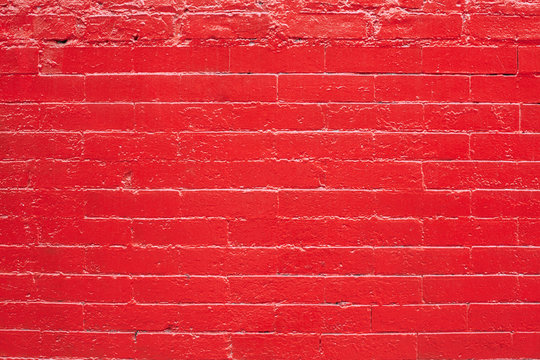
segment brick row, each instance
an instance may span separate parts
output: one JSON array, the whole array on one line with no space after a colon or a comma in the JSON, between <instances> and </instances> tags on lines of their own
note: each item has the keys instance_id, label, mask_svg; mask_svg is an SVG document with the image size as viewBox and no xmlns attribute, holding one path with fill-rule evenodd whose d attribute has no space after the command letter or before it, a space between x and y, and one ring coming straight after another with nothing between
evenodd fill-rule
<instances>
[{"instance_id":1,"label":"brick row","mask_svg":"<svg viewBox=\"0 0 540 360\"><path fill-rule=\"evenodd\" d=\"M447 102L538 103L540 99L536 90L540 83L540 78L535 76L491 76L437 75L377 75L287 74L283 75L259 74L250 75L232 74L216 74L212 75L190 74L178 75L148 74L98 75L51 75L47 76L25 75L5 75L1 77L0 101L7 102L42 101L79 101L86 100L94 102L107 101L124 101L128 102L161 101L167 102L182 101L259 101L270 102L278 100L289 102L389 102L402 101Z\"/></svg>"}]
</instances>

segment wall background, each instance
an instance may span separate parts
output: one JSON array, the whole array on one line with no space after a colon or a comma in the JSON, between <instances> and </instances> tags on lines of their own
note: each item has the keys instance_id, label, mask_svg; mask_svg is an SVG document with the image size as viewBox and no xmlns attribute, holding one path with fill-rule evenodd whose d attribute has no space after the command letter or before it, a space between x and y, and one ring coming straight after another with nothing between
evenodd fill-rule
<instances>
[{"instance_id":1,"label":"wall background","mask_svg":"<svg viewBox=\"0 0 540 360\"><path fill-rule=\"evenodd\" d=\"M0 329L0 358L247 359L437 359L540 358L540 76L540 3L535 0L373 0L323 1L101 0L0 0Z\"/></svg>"}]
</instances>

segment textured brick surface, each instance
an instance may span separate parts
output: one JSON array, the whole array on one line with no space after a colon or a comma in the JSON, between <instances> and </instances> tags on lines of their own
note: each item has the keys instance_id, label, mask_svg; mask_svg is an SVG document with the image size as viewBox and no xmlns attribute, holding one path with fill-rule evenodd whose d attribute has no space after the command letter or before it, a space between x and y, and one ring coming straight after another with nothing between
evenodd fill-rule
<instances>
[{"instance_id":1,"label":"textured brick surface","mask_svg":"<svg viewBox=\"0 0 540 360\"><path fill-rule=\"evenodd\" d=\"M540 1L529 0L0 0L0 359L350 360L357 359L540 359Z\"/></svg>"}]
</instances>

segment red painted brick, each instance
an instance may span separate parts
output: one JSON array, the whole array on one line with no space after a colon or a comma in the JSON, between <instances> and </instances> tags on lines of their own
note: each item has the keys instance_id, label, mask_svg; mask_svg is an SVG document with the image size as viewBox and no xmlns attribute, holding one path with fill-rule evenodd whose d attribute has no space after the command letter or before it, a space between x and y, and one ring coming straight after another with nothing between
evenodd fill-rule
<instances>
[{"instance_id":1,"label":"red painted brick","mask_svg":"<svg viewBox=\"0 0 540 360\"><path fill-rule=\"evenodd\" d=\"M142 15L99 15L87 17L84 38L88 40L97 42L110 40L115 41L119 41L136 40L140 39L145 40L155 40L166 39L172 36L174 30L173 21L173 15L162 15L154 16Z\"/></svg>"},{"instance_id":2,"label":"red painted brick","mask_svg":"<svg viewBox=\"0 0 540 360\"><path fill-rule=\"evenodd\" d=\"M483 358L510 357L512 353L512 341L510 333L445 333L441 334L420 334L418 337L418 359L456 359Z\"/></svg>"},{"instance_id":3,"label":"red painted brick","mask_svg":"<svg viewBox=\"0 0 540 360\"><path fill-rule=\"evenodd\" d=\"M0 74L34 74L38 72L38 48L28 48L20 47L16 48L0 49L0 58L2 61L0 64Z\"/></svg>"},{"instance_id":4,"label":"red painted brick","mask_svg":"<svg viewBox=\"0 0 540 360\"><path fill-rule=\"evenodd\" d=\"M196 71L205 72L219 72L228 71L229 67L229 50L223 47L137 47L132 50L134 71L139 72L192 72Z\"/></svg>"},{"instance_id":5,"label":"red painted brick","mask_svg":"<svg viewBox=\"0 0 540 360\"><path fill-rule=\"evenodd\" d=\"M322 72L324 68L325 49L321 47L292 47L280 49L269 49L265 47L257 46L230 47L230 71L236 73L278 73L299 72L301 73Z\"/></svg>"},{"instance_id":6,"label":"red painted brick","mask_svg":"<svg viewBox=\"0 0 540 360\"><path fill-rule=\"evenodd\" d=\"M191 39L253 39L263 37L267 35L271 26L271 21L268 15L263 13L258 13L244 14L240 13L220 14L194 14L187 15L181 34L184 38Z\"/></svg>"},{"instance_id":7,"label":"red painted brick","mask_svg":"<svg viewBox=\"0 0 540 360\"><path fill-rule=\"evenodd\" d=\"M78 302L118 302L122 303L132 300L132 293L131 278L124 276L105 276L83 275L40 275L35 277L36 295L40 300L55 302L65 301Z\"/></svg>"},{"instance_id":8,"label":"red painted brick","mask_svg":"<svg viewBox=\"0 0 540 360\"><path fill-rule=\"evenodd\" d=\"M519 225L519 243L522 245L534 245L532 246L540 245L540 220L520 220Z\"/></svg>"},{"instance_id":9,"label":"red painted brick","mask_svg":"<svg viewBox=\"0 0 540 360\"><path fill-rule=\"evenodd\" d=\"M132 51L129 47L63 47L61 48L47 48L43 50L43 55L41 60L43 64L43 71L47 73L65 73L69 74L104 73L132 72L133 68Z\"/></svg>"},{"instance_id":10,"label":"red painted brick","mask_svg":"<svg viewBox=\"0 0 540 360\"><path fill-rule=\"evenodd\" d=\"M532 217L536 217L540 216L540 191L499 191L477 190L472 193L472 215L480 217L499 217L503 216L510 217L528 216Z\"/></svg>"},{"instance_id":11,"label":"red painted brick","mask_svg":"<svg viewBox=\"0 0 540 360\"><path fill-rule=\"evenodd\" d=\"M540 273L540 248L536 247L499 247L495 248L487 247L478 247L472 249L471 259L472 263L472 270L479 273L508 273L531 274L536 274Z\"/></svg>"},{"instance_id":12,"label":"red painted brick","mask_svg":"<svg viewBox=\"0 0 540 360\"><path fill-rule=\"evenodd\" d=\"M537 332L521 333L518 332L513 334L514 356L524 358L534 358L540 356L540 340L540 336Z\"/></svg>"},{"instance_id":13,"label":"red painted brick","mask_svg":"<svg viewBox=\"0 0 540 360\"><path fill-rule=\"evenodd\" d=\"M471 134L471 158L478 160L517 160L534 161L540 157L538 153L540 148L540 135L536 134Z\"/></svg>"},{"instance_id":14,"label":"red painted brick","mask_svg":"<svg viewBox=\"0 0 540 360\"><path fill-rule=\"evenodd\" d=\"M33 34L35 38L47 40L64 40L76 37L78 24L77 17L69 15L39 15L33 17Z\"/></svg>"},{"instance_id":15,"label":"red painted brick","mask_svg":"<svg viewBox=\"0 0 540 360\"><path fill-rule=\"evenodd\" d=\"M513 276L480 275L472 276L450 276L424 276L423 281L423 294L424 300L428 303L458 303L481 302L511 302L516 300L518 295L518 286L517 277Z\"/></svg>"},{"instance_id":16,"label":"red painted brick","mask_svg":"<svg viewBox=\"0 0 540 360\"><path fill-rule=\"evenodd\" d=\"M462 20L460 15L456 14L439 15L437 14L412 14L396 12L386 16L381 17L381 26L380 31L375 35L380 39L455 39L460 37L462 29Z\"/></svg>"},{"instance_id":17,"label":"red painted brick","mask_svg":"<svg viewBox=\"0 0 540 360\"><path fill-rule=\"evenodd\" d=\"M179 334L149 333L142 333L137 336L136 349L136 353L137 357L145 359L169 359L172 357L176 359L195 360L202 360L210 358L217 359L228 359L230 343L229 336L218 334L213 335L209 334L201 335Z\"/></svg>"},{"instance_id":18,"label":"red painted brick","mask_svg":"<svg viewBox=\"0 0 540 360\"><path fill-rule=\"evenodd\" d=\"M540 106L536 105L521 105L521 130L529 132L540 132Z\"/></svg>"},{"instance_id":19,"label":"red painted brick","mask_svg":"<svg viewBox=\"0 0 540 360\"><path fill-rule=\"evenodd\" d=\"M519 67L519 73L540 73L540 47L518 47Z\"/></svg>"},{"instance_id":20,"label":"red painted brick","mask_svg":"<svg viewBox=\"0 0 540 360\"><path fill-rule=\"evenodd\" d=\"M424 235L423 240L424 245L431 246L453 246L490 245L516 245L518 227L516 222L512 220L499 220L485 219L461 218L459 219L426 219L423 224ZM520 223L520 232L522 227Z\"/></svg>"},{"instance_id":21,"label":"red painted brick","mask_svg":"<svg viewBox=\"0 0 540 360\"><path fill-rule=\"evenodd\" d=\"M26 301L35 299L35 294L36 290L33 275L10 275L4 274L6 275L0 275L0 301Z\"/></svg>"},{"instance_id":22,"label":"red painted brick","mask_svg":"<svg viewBox=\"0 0 540 360\"><path fill-rule=\"evenodd\" d=\"M203 220L142 220L134 221L132 225L133 239L134 244L143 245L227 245L227 225L226 221L217 219L213 220L205 219Z\"/></svg>"},{"instance_id":23,"label":"red painted brick","mask_svg":"<svg viewBox=\"0 0 540 360\"><path fill-rule=\"evenodd\" d=\"M540 77L524 76L513 76L509 77L491 76L473 76L471 79L471 100L478 102L511 102L536 103L540 101L540 96L537 90L540 85Z\"/></svg>"},{"instance_id":24,"label":"red painted brick","mask_svg":"<svg viewBox=\"0 0 540 360\"><path fill-rule=\"evenodd\" d=\"M129 221L112 219L76 219L70 218L66 219L52 218L44 218L39 222L40 228L40 243L44 244L59 245L99 245L103 246L112 245L127 245L131 243L131 225Z\"/></svg>"},{"instance_id":25,"label":"red painted brick","mask_svg":"<svg viewBox=\"0 0 540 360\"><path fill-rule=\"evenodd\" d=\"M483 39L512 40L536 40L540 39L540 33L539 29L540 19L536 17L500 16L488 14L472 14L468 20L466 26L469 34L476 38Z\"/></svg>"},{"instance_id":26,"label":"red painted brick","mask_svg":"<svg viewBox=\"0 0 540 360\"><path fill-rule=\"evenodd\" d=\"M314 335L300 334L283 335L279 334L234 334L232 337L232 353L234 357L245 359L276 360L285 360L293 357L297 359L320 359L319 352L319 337Z\"/></svg>"},{"instance_id":27,"label":"red painted brick","mask_svg":"<svg viewBox=\"0 0 540 360\"><path fill-rule=\"evenodd\" d=\"M371 21L366 15L358 13L359 14L297 14L288 16L285 20L285 24L284 34L290 38L309 38L336 39L362 39L367 37L371 32Z\"/></svg>"},{"instance_id":28,"label":"red painted brick","mask_svg":"<svg viewBox=\"0 0 540 360\"><path fill-rule=\"evenodd\" d=\"M229 277L228 282L230 289L232 301L240 303L308 303L321 303L325 302L323 277L309 277L303 276L299 277L289 276L257 277L240 277Z\"/></svg>"},{"instance_id":29,"label":"red painted brick","mask_svg":"<svg viewBox=\"0 0 540 360\"><path fill-rule=\"evenodd\" d=\"M540 302L540 276L521 276L518 278L519 284L519 300L526 302Z\"/></svg>"},{"instance_id":30,"label":"red painted brick","mask_svg":"<svg viewBox=\"0 0 540 360\"><path fill-rule=\"evenodd\" d=\"M537 325L540 320L540 304L471 304L469 308L469 327L474 331L533 331L537 330Z\"/></svg>"},{"instance_id":31,"label":"red painted brick","mask_svg":"<svg viewBox=\"0 0 540 360\"><path fill-rule=\"evenodd\" d=\"M61 76L63 75L54 76L16 75L12 76L5 75L0 77L0 100L6 102L22 102L45 101L56 101L60 102L67 101L78 101L83 100L84 94L84 79L80 76Z\"/></svg>"},{"instance_id":32,"label":"red painted brick","mask_svg":"<svg viewBox=\"0 0 540 360\"><path fill-rule=\"evenodd\" d=\"M421 104L327 104L323 109L328 128L335 130L370 130L405 131L408 130L415 131L424 130L423 110Z\"/></svg>"},{"instance_id":33,"label":"red painted brick","mask_svg":"<svg viewBox=\"0 0 540 360\"><path fill-rule=\"evenodd\" d=\"M423 71L427 73L453 73L476 74L515 74L517 71L517 52L516 48L474 47L427 47L422 49Z\"/></svg>"},{"instance_id":34,"label":"red painted brick","mask_svg":"<svg viewBox=\"0 0 540 360\"><path fill-rule=\"evenodd\" d=\"M424 117L425 127L429 130L440 130L445 131L449 130L466 131L488 131L492 130L507 131L517 131L519 127L519 107L515 105L469 104L426 104L424 107Z\"/></svg>"},{"instance_id":35,"label":"red painted brick","mask_svg":"<svg viewBox=\"0 0 540 360\"><path fill-rule=\"evenodd\" d=\"M159 156L163 159L175 159L178 153L178 143L177 138L174 134L158 133L147 134L131 133L118 134L116 133L86 133L84 140L84 158L94 160L111 160L116 161L152 159Z\"/></svg>"},{"instance_id":36,"label":"red painted brick","mask_svg":"<svg viewBox=\"0 0 540 360\"><path fill-rule=\"evenodd\" d=\"M282 245L315 246L327 245L332 246L364 246L419 245L421 240L421 224L418 220L363 219L359 220L343 219L329 219L317 220L313 219L303 220L288 219L264 220L239 220L231 222L229 227L231 244L242 246L277 246Z\"/></svg>"},{"instance_id":37,"label":"red painted brick","mask_svg":"<svg viewBox=\"0 0 540 360\"><path fill-rule=\"evenodd\" d=\"M169 130L178 131L186 130L201 131L222 131L245 130L273 130L305 130L322 129L324 125L323 111L318 104L267 104L258 103L242 104L214 103L200 104L196 103L186 104L145 103L135 105L135 121L138 129L150 131L165 131Z\"/></svg>"},{"instance_id":38,"label":"red painted brick","mask_svg":"<svg viewBox=\"0 0 540 360\"><path fill-rule=\"evenodd\" d=\"M390 358L399 358L405 360L411 360L416 359L416 336L412 334L367 334L365 335L325 335L321 336L321 349L325 359L339 360L337 359L348 360L357 359L360 354L361 358L380 360Z\"/></svg>"},{"instance_id":39,"label":"red painted brick","mask_svg":"<svg viewBox=\"0 0 540 360\"><path fill-rule=\"evenodd\" d=\"M0 128L2 131L11 130L15 131L18 130L25 130L38 129L39 127L40 115L40 107L36 104L27 104L23 105L19 104L0 104Z\"/></svg>"},{"instance_id":40,"label":"red painted brick","mask_svg":"<svg viewBox=\"0 0 540 360\"><path fill-rule=\"evenodd\" d=\"M339 75L280 75L278 79L278 91L280 100L289 101L322 102L331 101L336 102L359 101L368 101L373 100L373 76Z\"/></svg>"},{"instance_id":41,"label":"red painted brick","mask_svg":"<svg viewBox=\"0 0 540 360\"><path fill-rule=\"evenodd\" d=\"M134 128L133 112L134 113L133 105L129 104L116 104L90 103L88 104L44 104L39 107L40 113L39 119L40 125L40 129L47 130L65 130L69 131L84 130L94 130L98 131L111 130L129 130Z\"/></svg>"},{"instance_id":42,"label":"red painted brick","mask_svg":"<svg viewBox=\"0 0 540 360\"><path fill-rule=\"evenodd\" d=\"M369 332L371 321L371 310L369 306L346 306L324 305L281 305L276 308L275 320L276 324L276 331L282 333L298 332L315 333L350 333Z\"/></svg>"},{"instance_id":43,"label":"red painted brick","mask_svg":"<svg viewBox=\"0 0 540 360\"><path fill-rule=\"evenodd\" d=\"M25 245L36 244L39 239L39 227L33 219L15 218L0 218L0 235L3 240L2 244L13 245Z\"/></svg>"},{"instance_id":44,"label":"red painted brick","mask_svg":"<svg viewBox=\"0 0 540 360\"><path fill-rule=\"evenodd\" d=\"M455 102L466 101L469 97L469 79L464 76L443 76L439 75L427 76L419 75L415 76L409 75L384 75L375 77L375 100L386 102L403 101L419 101L442 102Z\"/></svg>"},{"instance_id":45,"label":"red painted brick","mask_svg":"<svg viewBox=\"0 0 540 360\"><path fill-rule=\"evenodd\" d=\"M83 327L83 309L81 304L63 304L33 303L5 303L0 305L0 327L10 329L21 329L30 330L34 329L45 330L81 330Z\"/></svg>"},{"instance_id":46,"label":"red painted brick","mask_svg":"<svg viewBox=\"0 0 540 360\"><path fill-rule=\"evenodd\" d=\"M467 307L464 305L408 305L404 306L398 305L390 306L376 306L372 308L372 323L373 331L380 332L444 332L463 331L467 330Z\"/></svg>"},{"instance_id":47,"label":"red painted brick","mask_svg":"<svg viewBox=\"0 0 540 360\"><path fill-rule=\"evenodd\" d=\"M230 299L229 282L225 277L192 277L188 276L176 277L165 277L147 276L145 277L135 277L133 280L133 289L134 299L140 303L221 303L226 302Z\"/></svg>"},{"instance_id":48,"label":"red painted brick","mask_svg":"<svg viewBox=\"0 0 540 360\"><path fill-rule=\"evenodd\" d=\"M413 47L407 48L361 47L330 47L326 49L326 70L329 72L347 72L370 73L417 73L421 71L421 57L422 49Z\"/></svg>"},{"instance_id":49,"label":"red painted brick","mask_svg":"<svg viewBox=\"0 0 540 360\"><path fill-rule=\"evenodd\" d=\"M0 330L0 356L17 357L34 356L40 353L41 345L41 332L29 330Z\"/></svg>"},{"instance_id":50,"label":"red painted brick","mask_svg":"<svg viewBox=\"0 0 540 360\"><path fill-rule=\"evenodd\" d=\"M42 355L46 357L67 357L82 356L88 358L129 358L134 356L135 339L132 333L108 333L86 332L43 332L41 335Z\"/></svg>"}]
</instances>

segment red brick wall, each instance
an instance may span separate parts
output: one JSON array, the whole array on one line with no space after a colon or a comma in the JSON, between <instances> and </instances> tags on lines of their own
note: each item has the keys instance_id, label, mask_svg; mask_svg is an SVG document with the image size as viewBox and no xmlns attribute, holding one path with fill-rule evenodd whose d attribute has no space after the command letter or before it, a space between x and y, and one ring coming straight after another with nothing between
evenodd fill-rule
<instances>
[{"instance_id":1,"label":"red brick wall","mask_svg":"<svg viewBox=\"0 0 540 360\"><path fill-rule=\"evenodd\" d=\"M0 0L0 358L291 360L540 358L540 76L540 2L531 0L185 0Z\"/></svg>"}]
</instances>

